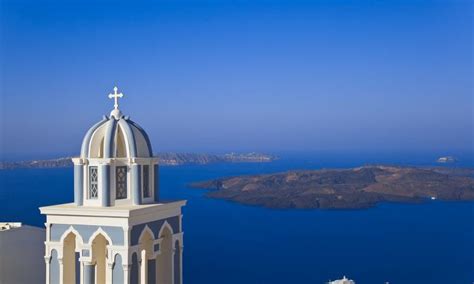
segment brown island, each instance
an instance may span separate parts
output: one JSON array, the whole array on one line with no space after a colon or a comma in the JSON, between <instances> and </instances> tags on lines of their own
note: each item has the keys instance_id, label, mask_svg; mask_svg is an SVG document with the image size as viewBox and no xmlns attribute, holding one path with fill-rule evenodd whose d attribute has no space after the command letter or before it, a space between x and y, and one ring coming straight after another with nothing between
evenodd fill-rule
<instances>
[{"instance_id":1,"label":"brown island","mask_svg":"<svg viewBox=\"0 0 474 284\"><path fill-rule=\"evenodd\" d=\"M400 167L390 166L364 166L359 168L345 169L330 169L293 171L272 174L232 177L194 183L190 186L196 188L211 189L206 196L224 199L246 204L262 206L272 208L312 208L335 209L367 208L374 206L380 202L419 202L429 199L452 200L474 200L474 169Z\"/></svg>"}]
</instances>

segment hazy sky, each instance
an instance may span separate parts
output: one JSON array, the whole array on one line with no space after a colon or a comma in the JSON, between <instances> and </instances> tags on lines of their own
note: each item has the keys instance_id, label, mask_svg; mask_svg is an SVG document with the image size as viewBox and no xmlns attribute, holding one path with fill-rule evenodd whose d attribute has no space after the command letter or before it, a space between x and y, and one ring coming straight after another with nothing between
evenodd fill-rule
<instances>
[{"instance_id":1,"label":"hazy sky","mask_svg":"<svg viewBox=\"0 0 474 284\"><path fill-rule=\"evenodd\" d=\"M366 151L379 152L402 151L472 151L474 137L473 100L473 7L471 1L394 1L335 0L317 1L112 1L106 2L64 1L9 1L1 0L1 122L1 158L6 159L78 154L84 133L90 126L113 108L113 102L106 97L116 84L125 96L121 101L121 110L144 127L150 135L155 151L188 151L211 152L240 151Z\"/></svg>"}]
</instances>

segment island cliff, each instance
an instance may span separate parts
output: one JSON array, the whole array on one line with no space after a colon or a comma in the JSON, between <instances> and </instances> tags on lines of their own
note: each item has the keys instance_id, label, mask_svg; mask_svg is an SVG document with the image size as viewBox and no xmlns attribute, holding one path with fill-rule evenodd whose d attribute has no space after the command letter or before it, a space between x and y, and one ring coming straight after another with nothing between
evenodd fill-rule
<instances>
[{"instance_id":1,"label":"island cliff","mask_svg":"<svg viewBox=\"0 0 474 284\"><path fill-rule=\"evenodd\" d=\"M251 205L256 205L273 208L365 208L374 206L378 203L386 201L405 202L418 202L428 198L446 200L474 200L474 170L466 169L432 168L422 168L383 166L365 166L351 169L331 169L294 171L265 175L244 176L225 178L191 184L194 188L212 189L206 194L210 197L225 199Z\"/></svg>"}]
</instances>

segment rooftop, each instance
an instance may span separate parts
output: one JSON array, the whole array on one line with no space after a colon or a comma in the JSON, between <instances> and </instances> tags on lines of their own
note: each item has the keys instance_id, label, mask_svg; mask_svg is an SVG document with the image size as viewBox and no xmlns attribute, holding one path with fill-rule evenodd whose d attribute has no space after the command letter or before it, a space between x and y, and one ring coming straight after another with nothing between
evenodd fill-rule
<instances>
[{"instance_id":1,"label":"rooftop","mask_svg":"<svg viewBox=\"0 0 474 284\"><path fill-rule=\"evenodd\" d=\"M9 230L14 228L18 228L22 226L22 223L20 222L0 222L0 231L4 231Z\"/></svg>"}]
</instances>

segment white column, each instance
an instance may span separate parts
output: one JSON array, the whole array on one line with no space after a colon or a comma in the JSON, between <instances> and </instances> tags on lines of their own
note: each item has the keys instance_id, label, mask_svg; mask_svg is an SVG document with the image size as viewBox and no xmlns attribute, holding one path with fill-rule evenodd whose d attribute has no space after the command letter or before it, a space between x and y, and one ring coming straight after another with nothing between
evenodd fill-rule
<instances>
[{"instance_id":1,"label":"white column","mask_svg":"<svg viewBox=\"0 0 474 284\"><path fill-rule=\"evenodd\" d=\"M45 261L46 265L45 264L46 268L46 284L50 284L50 266L51 256L46 256L44 257Z\"/></svg>"},{"instance_id":2,"label":"white column","mask_svg":"<svg viewBox=\"0 0 474 284\"><path fill-rule=\"evenodd\" d=\"M142 250L141 252L140 269L140 283L142 284L146 284L148 283L147 279L149 278L147 276L148 272L148 262L146 256L146 250Z\"/></svg>"},{"instance_id":3,"label":"white column","mask_svg":"<svg viewBox=\"0 0 474 284\"><path fill-rule=\"evenodd\" d=\"M114 264L115 263L107 263L106 270L106 284L112 284L112 276L113 272L112 272Z\"/></svg>"},{"instance_id":4,"label":"white column","mask_svg":"<svg viewBox=\"0 0 474 284\"><path fill-rule=\"evenodd\" d=\"M134 205L138 205L142 204L141 191L141 167L140 165L136 163L132 163L131 166L131 174L130 176L131 180L130 185L131 183L131 192L132 196L131 197Z\"/></svg>"},{"instance_id":5,"label":"white column","mask_svg":"<svg viewBox=\"0 0 474 284\"><path fill-rule=\"evenodd\" d=\"M59 258L58 256L59 269L60 273L59 274L59 284L64 284L64 272L63 257Z\"/></svg>"},{"instance_id":6,"label":"white column","mask_svg":"<svg viewBox=\"0 0 474 284\"><path fill-rule=\"evenodd\" d=\"M123 264L122 267L123 267L123 271L124 275L123 274L124 283L130 283L130 273L131 265L129 264Z\"/></svg>"},{"instance_id":7,"label":"white column","mask_svg":"<svg viewBox=\"0 0 474 284\"><path fill-rule=\"evenodd\" d=\"M52 240L50 239L51 233L51 224L49 223L44 223L46 230L46 242L50 242Z\"/></svg>"},{"instance_id":8,"label":"white column","mask_svg":"<svg viewBox=\"0 0 474 284\"><path fill-rule=\"evenodd\" d=\"M93 284L96 282L95 271L95 264L92 262L87 261L83 262L84 267L83 280L84 278L83 283L86 284Z\"/></svg>"},{"instance_id":9,"label":"white column","mask_svg":"<svg viewBox=\"0 0 474 284\"><path fill-rule=\"evenodd\" d=\"M81 260L80 262L80 271L79 280L80 284L85 284L84 281L83 277L84 273L84 264Z\"/></svg>"},{"instance_id":10,"label":"white column","mask_svg":"<svg viewBox=\"0 0 474 284\"><path fill-rule=\"evenodd\" d=\"M83 204L84 180L84 168L83 163L79 160L78 162L74 164L74 203L78 206L82 206Z\"/></svg>"}]
</instances>

